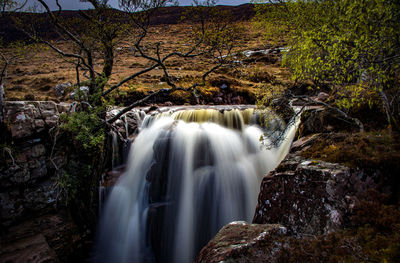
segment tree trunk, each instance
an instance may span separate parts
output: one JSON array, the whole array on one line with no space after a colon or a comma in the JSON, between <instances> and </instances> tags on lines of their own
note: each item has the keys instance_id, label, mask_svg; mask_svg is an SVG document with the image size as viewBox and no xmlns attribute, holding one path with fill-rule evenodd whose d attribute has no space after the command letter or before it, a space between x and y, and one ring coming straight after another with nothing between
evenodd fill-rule
<instances>
[{"instance_id":1,"label":"tree trunk","mask_svg":"<svg viewBox=\"0 0 400 263\"><path fill-rule=\"evenodd\" d=\"M3 84L0 84L0 123L4 122L3 121L3 110L5 98L4 92L4 88Z\"/></svg>"},{"instance_id":2,"label":"tree trunk","mask_svg":"<svg viewBox=\"0 0 400 263\"><path fill-rule=\"evenodd\" d=\"M389 129L391 130L392 122L392 118L393 118L392 114L390 110L390 105L387 97L383 90L379 92L383 105L383 109L384 108L387 120Z\"/></svg>"},{"instance_id":3,"label":"tree trunk","mask_svg":"<svg viewBox=\"0 0 400 263\"><path fill-rule=\"evenodd\" d=\"M96 89L96 77L95 72L93 66L93 60L92 55L90 51L86 51L87 61L88 66L89 65L90 82L89 89L89 94L91 95L95 94L97 90Z\"/></svg>"},{"instance_id":4,"label":"tree trunk","mask_svg":"<svg viewBox=\"0 0 400 263\"><path fill-rule=\"evenodd\" d=\"M111 76L113 67L114 59L114 53L113 46L108 44L105 44L104 47L105 47L104 54L104 61L103 74L104 74L106 78L109 78Z\"/></svg>"},{"instance_id":5,"label":"tree trunk","mask_svg":"<svg viewBox=\"0 0 400 263\"><path fill-rule=\"evenodd\" d=\"M1 73L0 80L0 125L3 121L4 115L3 116L4 111L3 111L5 99L4 87L6 83L7 73L7 68L9 64L9 62L8 60L4 58L5 62L5 64Z\"/></svg>"}]
</instances>

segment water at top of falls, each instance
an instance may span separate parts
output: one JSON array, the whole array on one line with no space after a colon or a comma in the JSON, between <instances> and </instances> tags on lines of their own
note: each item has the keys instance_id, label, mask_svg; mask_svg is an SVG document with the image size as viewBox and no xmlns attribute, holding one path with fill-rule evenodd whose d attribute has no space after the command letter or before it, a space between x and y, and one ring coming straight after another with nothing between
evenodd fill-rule
<instances>
[{"instance_id":1,"label":"water at top of falls","mask_svg":"<svg viewBox=\"0 0 400 263\"><path fill-rule=\"evenodd\" d=\"M251 125L253 113L249 114L241 111L205 111L179 111L160 115L143 122L142 130L136 138L130 151L127 170L114 187L107 201L100 221L95 262L192 262L198 252L219 230L223 226L232 221L242 220L251 221L256 206L260 183L263 176L277 165L284 157L288 151L295 132L294 127L287 131L286 140L277 148L267 150L261 147L259 139L263 132L259 127Z\"/></svg>"}]
</instances>

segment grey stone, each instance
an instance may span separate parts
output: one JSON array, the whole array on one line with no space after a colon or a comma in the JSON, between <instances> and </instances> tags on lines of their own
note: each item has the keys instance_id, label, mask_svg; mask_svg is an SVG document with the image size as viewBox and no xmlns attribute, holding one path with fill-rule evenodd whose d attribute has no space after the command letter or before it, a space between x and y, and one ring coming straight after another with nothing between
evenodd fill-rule
<instances>
[{"instance_id":1,"label":"grey stone","mask_svg":"<svg viewBox=\"0 0 400 263\"><path fill-rule=\"evenodd\" d=\"M65 90L70 87L72 87L72 85L69 81L68 83L64 83L57 85L54 89L55 95L58 97L60 97L64 95L65 94Z\"/></svg>"},{"instance_id":2,"label":"grey stone","mask_svg":"<svg viewBox=\"0 0 400 263\"><path fill-rule=\"evenodd\" d=\"M260 225L256 224L249 224L245 222L232 222L221 229L218 233L200 252L195 262L197 263L220 262L278 262L277 255L284 245L283 240L287 233L287 229L283 225L271 224Z\"/></svg>"},{"instance_id":3,"label":"grey stone","mask_svg":"<svg viewBox=\"0 0 400 263\"><path fill-rule=\"evenodd\" d=\"M299 234L316 235L329 233L344 227L343 223L346 216L350 216L355 204L362 194L370 185L360 180L357 173L351 173L349 168L345 166L316 160L307 160L299 156L289 155L276 169L263 178L260 190L257 207L254 216L253 223L266 224L277 223L285 225L291 234Z\"/></svg>"},{"instance_id":4,"label":"grey stone","mask_svg":"<svg viewBox=\"0 0 400 263\"><path fill-rule=\"evenodd\" d=\"M31 156L35 158L38 157L45 155L46 151L45 146L42 144L38 144L34 145L31 149Z\"/></svg>"}]
</instances>

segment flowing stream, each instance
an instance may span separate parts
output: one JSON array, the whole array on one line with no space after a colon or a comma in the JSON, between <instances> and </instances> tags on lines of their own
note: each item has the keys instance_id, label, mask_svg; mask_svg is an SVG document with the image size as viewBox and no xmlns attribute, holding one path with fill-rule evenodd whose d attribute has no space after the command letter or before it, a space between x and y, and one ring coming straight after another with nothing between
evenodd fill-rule
<instances>
[{"instance_id":1,"label":"flowing stream","mask_svg":"<svg viewBox=\"0 0 400 263\"><path fill-rule=\"evenodd\" d=\"M285 139L278 147L268 150L261 146L259 138L264 132L256 123L258 116L253 109L220 111L212 109L186 110L162 113L154 116L145 116L141 129L131 148L128 159L127 170L113 188L104 206L99 228L94 262L163 262L185 263L192 262L200 250L223 226L232 221L240 220L251 221L255 210L261 180L264 175L277 166L287 153L295 133L295 126L287 129ZM278 130L280 122L275 118L270 127Z\"/></svg>"}]
</instances>

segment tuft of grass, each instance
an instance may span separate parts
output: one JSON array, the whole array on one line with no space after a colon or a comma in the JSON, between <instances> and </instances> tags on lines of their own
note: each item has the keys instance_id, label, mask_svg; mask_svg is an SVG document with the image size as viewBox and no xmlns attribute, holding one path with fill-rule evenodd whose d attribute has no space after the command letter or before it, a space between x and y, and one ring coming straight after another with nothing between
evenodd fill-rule
<instances>
[{"instance_id":1,"label":"tuft of grass","mask_svg":"<svg viewBox=\"0 0 400 263\"><path fill-rule=\"evenodd\" d=\"M324 134L308 149L302 152L302 156L307 158L318 159L330 162L342 163L352 168L361 167L365 167L373 169L388 167L395 167L400 169L400 144L398 140L399 135L391 134L385 130L380 131L350 134Z\"/></svg>"}]
</instances>

